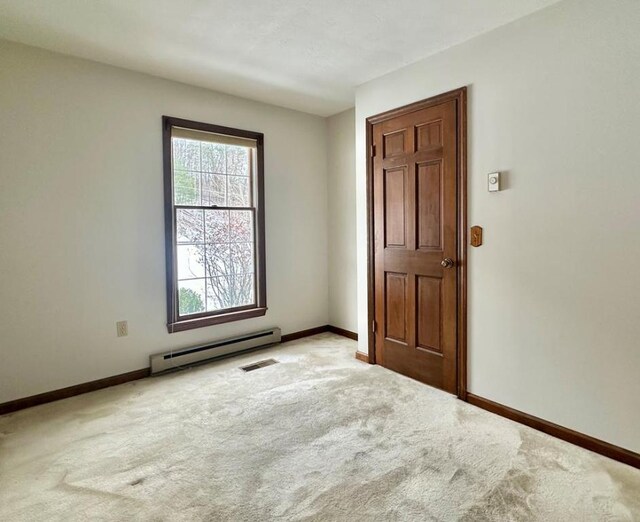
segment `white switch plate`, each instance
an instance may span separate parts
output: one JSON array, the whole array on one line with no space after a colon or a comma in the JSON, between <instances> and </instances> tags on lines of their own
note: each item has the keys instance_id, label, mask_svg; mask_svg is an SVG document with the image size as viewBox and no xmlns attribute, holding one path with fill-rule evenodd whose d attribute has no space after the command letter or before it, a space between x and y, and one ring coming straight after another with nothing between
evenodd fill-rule
<instances>
[{"instance_id":1,"label":"white switch plate","mask_svg":"<svg viewBox=\"0 0 640 522\"><path fill-rule=\"evenodd\" d=\"M489 174L488 175L488 191L491 192L495 192L500 191L500 172L494 172Z\"/></svg>"},{"instance_id":2,"label":"white switch plate","mask_svg":"<svg viewBox=\"0 0 640 522\"><path fill-rule=\"evenodd\" d=\"M117 331L117 336L119 337L123 337L128 335L128 325L127 321L120 321L116 323Z\"/></svg>"}]
</instances>

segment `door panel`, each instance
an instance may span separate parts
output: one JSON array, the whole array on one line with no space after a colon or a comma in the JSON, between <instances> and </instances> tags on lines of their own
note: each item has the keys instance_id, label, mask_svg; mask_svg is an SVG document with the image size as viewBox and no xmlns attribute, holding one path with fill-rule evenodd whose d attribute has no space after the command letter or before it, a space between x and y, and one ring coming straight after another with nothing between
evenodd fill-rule
<instances>
[{"instance_id":1,"label":"door panel","mask_svg":"<svg viewBox=\"0 0 640 522\"><path fill-rule=\"evenodd\" d=\"M386 280L386 286L385 290L386 294L386 319L385 323L386 339L390 341L395 341L406 344L406 334L407 330L406 309L407 275L390 272L385 274Z\"/></svg>"},{"instance_id":2,"label":"door panel","mask_svg":"<svg viewBox=\"0 0 640 522\"><path fill-rule=\"evenodd\" d=\"M376 361L384 366L452 393L456 392L457 296L457 206L457 147L456 102L452 100L430 107L407 113L374 125L372 138L375 150L380 151L373 159L374 300L377 329L375 336ZM451 259L451 268L441 265L444 259Z\"/></svg>"},{"instance_id":3,"label":"door panel","mask_svg":"<svg viewBox=\"0 0 640 522\"><path fill-rule=\"evenodd\" d=\"M405 148L406 142L406 129L402 129L400 130L396 130L384 135L384 157L387 158L395 156L401 156L406 152Z\"/></svg>"},{"instance_id":4,"label":"door panel","mask_svg":"<svg viewBox=\"0 0 640 522\"><path fill-rule=\"evenodd\" d=\"M423 150L429 148L442 146L442 120L437 120L423 124L421 124L416 126L417 143L417 150Z\"/></svg>"},{"instance_id":5,"label":"door panel","mask_svg":"<svg viewBox=\"0 0 640 522\"><path fill-rule=\"evenodd\" d=\"M422 349L431 350L442 354L441 341L441 335L442 319L441 310L442 288L442 279L425 276L417 276L417 346Z\"/></svg>"},{"instance_id":6,"label":"door panel","mask_svg":"<svg viewBox=\"0 0 640 522\"><path fill-rule=\"evenodd\" d=\"M434 249L440 251L442 250L441 238L442 216L442 161L427 163L417 164L417 188L418 224L418 247L421 249Z\"/></svg>"},{"instance_id":7,"label":"door panel","mask_svg":"<svg viewBox=\"0 0 640 522\"><path fill-rule=\"evenodd\" d=\"M405 197L407 181L406 168L397 168L384 171L385 226L385 243L386 247L406 247L406 197Z\"/></svg>"}]
</instances>

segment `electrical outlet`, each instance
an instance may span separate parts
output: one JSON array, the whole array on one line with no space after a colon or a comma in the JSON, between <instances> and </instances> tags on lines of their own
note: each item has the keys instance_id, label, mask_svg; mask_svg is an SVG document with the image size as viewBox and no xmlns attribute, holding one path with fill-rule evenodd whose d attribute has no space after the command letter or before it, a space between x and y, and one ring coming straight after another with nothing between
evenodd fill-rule
<instances>
[{"instance_id":1,"label":"electrical outlet","mask_svg":"<svg viewBox=\"0 0 640 522\"><path fill-rule=\"evenodd\" d=\"M119 337L123 337L128 335L128 325L127 321L120 321L116 323L117 331L117 336Z\"/></svg>"}]
</instances>

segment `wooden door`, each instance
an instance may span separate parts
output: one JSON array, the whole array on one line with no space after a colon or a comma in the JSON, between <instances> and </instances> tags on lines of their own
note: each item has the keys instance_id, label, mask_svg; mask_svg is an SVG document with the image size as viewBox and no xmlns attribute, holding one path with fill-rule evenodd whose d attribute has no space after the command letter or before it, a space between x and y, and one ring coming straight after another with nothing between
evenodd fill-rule
<instances>
[{"instance_id":1,"label":"wooden door","mask_svg":"<svg viewBox=\"0 0 640 522\"><path fill-rule=\"evenodd\" d=\"M374 269L373 294L375 317L375 350L376 362L390 369L452 393L457 392L457 288L458 240L457 235L458 131L455 99L403 113L373 125L372 130Z\"/></svg>"}]
</instances>

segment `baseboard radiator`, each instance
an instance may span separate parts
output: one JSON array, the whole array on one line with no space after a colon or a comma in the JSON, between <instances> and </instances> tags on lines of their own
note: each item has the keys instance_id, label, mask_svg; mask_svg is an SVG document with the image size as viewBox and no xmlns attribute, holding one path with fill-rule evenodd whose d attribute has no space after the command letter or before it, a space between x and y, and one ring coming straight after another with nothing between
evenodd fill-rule
<instances>
[{"instance_id":1,"label":"baseboard radiator","mask_svg":"<svg viewBox=\"0 0 640 522\"><path fill-rule=\"evenodd\" d=\"M281 342L281 329L277 327L271 329L237 336L212 342L207 344L163 353L150 356L151 375L162 373L200 363L263 347Z\"/></svg>"}]
</instances>

